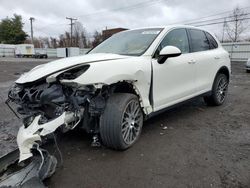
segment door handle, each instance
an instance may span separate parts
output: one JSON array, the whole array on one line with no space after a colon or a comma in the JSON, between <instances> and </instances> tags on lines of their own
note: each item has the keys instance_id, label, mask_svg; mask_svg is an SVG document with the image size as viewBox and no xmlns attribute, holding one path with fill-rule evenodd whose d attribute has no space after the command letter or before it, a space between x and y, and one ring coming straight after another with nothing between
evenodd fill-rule
<instances>
[{"instance_id":1,"label":"door handle","mask_svg":"<svg viewBox=\"0 0 250 188\"><path fill-rule=\"evenodd\" d=\"M192 60L188 61L188 64L195 64L197 62L195 60Z\"/></svg>"},{"instance_id":2,"label":"door handle","mask_svg":"<svg viewBox=\"0 0 250 188\"><path fill-rule=\"evenodd\" d=\"M217 56L213 58L217 60L221 58Z\"/></svg>"}]
</instances>

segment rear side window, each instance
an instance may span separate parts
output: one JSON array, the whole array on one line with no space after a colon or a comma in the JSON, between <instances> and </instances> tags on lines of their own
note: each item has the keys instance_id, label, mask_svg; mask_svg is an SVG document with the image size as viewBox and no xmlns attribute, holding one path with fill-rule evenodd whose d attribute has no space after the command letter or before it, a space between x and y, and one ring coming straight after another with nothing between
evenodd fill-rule
<instances>
[{"instance_id":1,"label":"rear side window","mask_svg":"<svg viewBox=\"0 0 250 188\"><path fill-rule=\"evenodd\" d=\"M206 31L206 35L210 45L210 49L214 49L218 48L218 44L212 35L207 32Z\"/></svg>"},{"instance_id":2,"label":"rear side window","mask_svg":"<svg viewBox=\"0 0 250 188\"><path fill-rule=\"evenodd\" d=\"M189 30L191 41L191 46L192 52L196 52L209 50L210 48L209 42L204 32L200 30L192 29Z\"/></svg>"}]
</instances>

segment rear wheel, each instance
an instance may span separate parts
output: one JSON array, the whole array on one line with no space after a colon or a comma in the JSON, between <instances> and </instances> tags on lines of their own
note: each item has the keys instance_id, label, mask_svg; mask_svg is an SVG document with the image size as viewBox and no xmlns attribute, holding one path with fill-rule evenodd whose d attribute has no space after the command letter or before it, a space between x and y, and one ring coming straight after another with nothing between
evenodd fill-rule
<instances>
[{"instance_id":1,"label":"rear wheel","mask_svg":"<svg viewBox=\"0 0 250 188\"><path fill-rule=\"evenodd\" d=\"M205 96L204 98L204 102L205 100L206 104L213 106L218 106L223 104L227 96L228 87L229 81L226 75L224 74L218 74L215 79L212 89L212 94L209 96Z\"/></svg>"},{"instance_id":2,"label":"rear wheel","mask_svg":"<svg viewBox=\"0 0 250 188\"><path fill-rule=\"evenodd\" d=\"M247 73L250 73L250 70L246 70Z\"/></svg>"},{"instance_id":3,"label":"rear wheel","mask_svg":"<svg viewBox=\"0 0 250 188\"><path fill-rule=\"evenodd\" d=\"M143 115L137 96L133 94L121 93L116 93L109 98L106 105L105 110L100 119L100 133L102 141L104 145L111 148L120 150L124 150L132 146L138 139L140 135L143 123Z\"/></svg>"}]
</instances>

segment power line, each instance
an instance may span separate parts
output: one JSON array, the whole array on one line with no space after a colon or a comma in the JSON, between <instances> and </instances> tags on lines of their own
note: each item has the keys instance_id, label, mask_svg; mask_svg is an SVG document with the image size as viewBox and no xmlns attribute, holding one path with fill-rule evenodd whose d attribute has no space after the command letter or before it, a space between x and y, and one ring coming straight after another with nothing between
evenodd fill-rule
<instances>
[{"instance_id":1,"label":"power line","mask_svg":"<svg viewBox=\"0 0 250 188\"><path fill-rule=\"evenodd\" d=\"M152 5L158 3L162 1L167 1L165 0L157 0L153 1L148 1L135 4L130 6L124 7L122 7L114 9L99 11L91 13L78 16L75 17L86 17L91 16L97 14L101 14L111 11L116 11L128 9L130 8L130 10L138 8L141 8L143 6L147 6ZM50 23L52 24L48 24L40 28L37 29L42 30L47 29L47 27L56 26L62 26L67 24L65 23L60 23L62 24L54 23Z\"/></svg>"},{"instance_id":2,"label":"power line","mask_svg":"<svg viewBox=\"0 0 250 188\"><path fill-rule=\"evenodd\" d=\"M235 16L229 16L225 17L222 17L214 19L207 20L194 22L186 23L190 25L200 23L204 23L208 22L215 21L223 19L233 18ZM243 16L250 15L250 13L246 13L244 14L238 16Z\"/></svg>"},{"instance_id":3,"label":"power line","mask_svg":"<svg viewBox=\"0 0 250 188\"><path fill-rule=\"evenodd\" d=\"M198 18L195 19L185 20L179 22L169 23L172 24L179 24L183 23L181 24L185 23L199 20L203 20L204 19L213 17L225 14L231 13L234 11L232 10L228 11L226 11L213 14ZM239 10L248 9L250 8L250 5L249 7L245 7L239 8Z\"/></svg>"},{"instance_id":4,"label":"power line","mask_svg":"<svg viewBox=\"0 0 250 188\"><path fill-rule=\"evenodd\" d=\"M51 35L51 31L49 34L48 32L43 30L44 29L40 29L36 27L33 28L38 32L42 33L48 37L57 36L58 36L58 35L57 31L56 34L54 31Z\"/></svg>"},{"instance_id":5,"label":"power line","mask_svg":"<svg viewBox=\"0 0 250 188\"><path fill-rule=\"evenodd\" d=\"M154 1L150 0L152 1L147 1L134 4L129 6L112 9L110 9L99 11L97 11L92 13L76 16L79 17L87 17L99 14L101 14L114 11L126 10L130 10L144 7L145 6L150 6L154 4L158 3L162 1L166 1L164 0L152 0Z\"/></svg>"},{"instance_id":6,"label":"power line","mask_svg":"<svg viewBox=\"0 0 250 188\"><path fill-rule=\"evenodd\" d=\"M235 22L237 20L228 20L230 21L226 21L216 22L211 23L200 25L195 25L195 27L207 26L212 25L220 24L225 23ZM243 18L241 19L236 19L239 21L249 20L250 18Z\"/></svg>"},{"instance_id":7,"label":"power line","mask_svg":"<svg viewBox=\"0 0 250 188\"><path fill-rule=\"evenodd\" d=\"M55 23L50 23L52 24L43 25L43 27L39 27L38 29L40 30L44 30L48 28L49 27L55 27L53 26L60 27L68 25L65 23L59 23L61 24Z\"/></svg>"}]
</instances>

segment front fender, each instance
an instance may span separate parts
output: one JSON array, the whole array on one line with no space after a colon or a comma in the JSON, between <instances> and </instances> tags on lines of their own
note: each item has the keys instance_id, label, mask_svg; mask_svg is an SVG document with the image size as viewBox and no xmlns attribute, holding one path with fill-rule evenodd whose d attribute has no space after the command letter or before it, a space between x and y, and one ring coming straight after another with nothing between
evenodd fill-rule
<instances>
[{"instance_id":1,"label":"front fender","mask_svg":"<svg viewBox=\"0 0 250 188\"><path fill-rule=\"evenodd\" d=\"M80 85L84 85L101 84L109 85L123 81L131 81L136 88L138 93L141 97L141 102L143 107L147 109L147 113L151 112L151 108L149 100L149 96L151 80L151 57L135 57L133 58L116 60L114 61L109 61L93 63L87 71L75 79L69 82L74 82Z\"/></svg>"}]
</instances>

